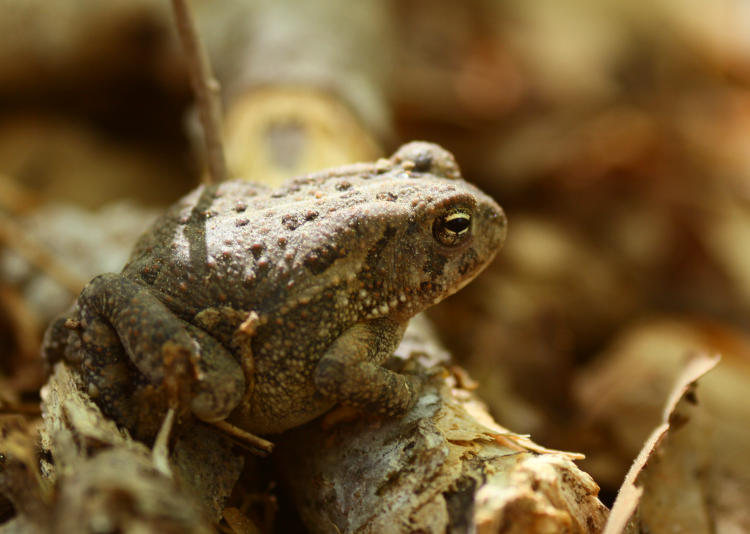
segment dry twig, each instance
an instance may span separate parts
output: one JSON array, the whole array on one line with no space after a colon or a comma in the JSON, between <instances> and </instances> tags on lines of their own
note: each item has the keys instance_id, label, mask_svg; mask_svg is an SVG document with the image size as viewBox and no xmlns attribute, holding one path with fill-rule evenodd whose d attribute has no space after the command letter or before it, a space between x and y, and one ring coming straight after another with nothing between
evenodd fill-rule
<instances>
[{"instance_id":1,"label":"dry twig","mask_svg":"<svg viewBox=\"0 0 750 534\"><path fill-rule=\"evenodd\" d=\"M191 81L197 104L205 142L207 163L209 174L208 183L214 183L227 180L227 173L222 142L221 127L220 85L214 76L207 56L196 30L190 8L185 0L172 0L172 4L180 40L187 59L187 63Z\"/></svg>"}]
</instances>

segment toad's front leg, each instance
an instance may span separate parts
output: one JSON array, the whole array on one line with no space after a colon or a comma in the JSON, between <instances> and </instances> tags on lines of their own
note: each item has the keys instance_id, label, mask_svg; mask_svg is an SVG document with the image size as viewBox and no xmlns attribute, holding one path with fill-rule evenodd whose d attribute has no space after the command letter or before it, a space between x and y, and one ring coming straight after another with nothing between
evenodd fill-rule
<instances>
[{"instance_id":1,"label":"toad's front leg","mask_svg":"<svg viewBox=\"0 0 750 534\"><path fill-rule=\"evenodd\" d=\"M170 405L190 409L200 419L210 421L223 420L242 398L245 386L244 375L240 366L223 346L211 336L177 317L146 287L118 274L105 274L94 279L85 287L78 301L81 350L81 371L88 383L95 385L94 391L99 392L98 403L121 415L127 410L147 410L153 407L137 402L139 393L157 393L139 397L147 399L166 396ZM138 386L122 384L116 385L117 380L132 380L132 368L127 372L126 360L130 360L140 374ZM121 394L128 391L128 387L135 393L133 398L108 399L104 393L109 391Z\"/></svg>"},{"instance_id":2,"label":"toad's front leg","mask_svg":"<svg viewBox=\"0 0 750 534\"><path fill-rule=\"evenodd\" d=\"M400 374L382 367L381 363L391 356L401 339L403 332L403 326L383 318L382 320L357 324L347 330L333 342L319 362L314 373L315 386L322 394L344 404L368 411L390 415L402 415L415 404L421 385L420 378Z\"/></svg>"}]
</instances>

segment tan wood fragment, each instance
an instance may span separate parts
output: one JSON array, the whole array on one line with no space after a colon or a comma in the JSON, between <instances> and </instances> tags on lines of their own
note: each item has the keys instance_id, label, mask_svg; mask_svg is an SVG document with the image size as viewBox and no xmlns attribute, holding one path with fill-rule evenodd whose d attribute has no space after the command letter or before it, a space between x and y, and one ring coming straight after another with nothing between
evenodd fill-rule
<instances>
[{"instance_id":1,"label":"tan wood fragment","mask_svg":"<svg viewBox=\"0 0 750 534\"><path fill-rule=\"evenodd\" d=\"M603 529L608 510L597 498L599 488L591 478L575 466L571 458L579 456L535 446L528 437L515 434L493 422L486 413L477 418L481 404L437 363L440 359L429 336L411 328L400 350L428 365L417 371L431 377L415 408L402 419L363 417L325 429L317 421L283 435L278 442L276 460L307 527L313 532L370 533L444 532L475 528L481 533L498 531L528 534L547 532L595 533Z\"/></svg>"}]
</instances>

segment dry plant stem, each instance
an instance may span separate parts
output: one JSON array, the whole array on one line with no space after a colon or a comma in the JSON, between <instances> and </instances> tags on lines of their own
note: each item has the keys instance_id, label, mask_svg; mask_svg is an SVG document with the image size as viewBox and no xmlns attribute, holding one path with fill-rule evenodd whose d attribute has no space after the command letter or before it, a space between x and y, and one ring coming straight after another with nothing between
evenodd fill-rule
<instances>
[{"instance_id":1,"label":"dry plant stem","mask_svg":"<svg viewBox=\"0 0 750 534\"><path fill-rule=\"evenodd\" d=\"M221 133L220 83L214 77L208 58L197 33L189 5L186 0L172 0L172 4L180 40L187 59L187 63L192 86L195 94L206 147L206 156L209 173L208 183L213 183L225 181L227 176Z\"/></svg>"},{"instance_id":2,"label":"dry plant stem","mask_svg":"<svg viewBox=\"0 0 750 534\"><path fill-rule=\"evenodd\" d=\"M166 476L172 478L172 472L168 459L169 441L170 435L174 421L175 413L175 409L169 409L158 433L152 449L152 460L155 467Z\"/></svg>"},{"instance_id":3,"label":"dry plant stem","mask_svg":"<svg viewBox=\"0 0 750 534\"><path fill-rule=\"evenodd\" d=\"M211 424L229 437L236 438L242 445L247 446L256 454L260 456L266 456L273 451L274 444L271 442L241 429L224 421L218 421Z\"/></svg>"},{"instance_id":4,"label":"dry plant stem","mask_svg":"<svg viewBox=\"0 0 750 534\"><path fill-rule=\"evenodd\" d=\"M77 295L85 285L85 281L79 278L50 252L44 244L35 239L26 232L24 228L4 213L0 212L0 242L5 244L23 257L30 263L45 273L73 294Z\"/></svg>"}]
</instances>

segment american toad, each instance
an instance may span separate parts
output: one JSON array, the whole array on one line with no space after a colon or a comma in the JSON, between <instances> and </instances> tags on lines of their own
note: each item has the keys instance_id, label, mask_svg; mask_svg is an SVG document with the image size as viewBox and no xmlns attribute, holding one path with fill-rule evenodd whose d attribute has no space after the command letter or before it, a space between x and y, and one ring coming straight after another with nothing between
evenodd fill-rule
<instances>
[{"instance_id":1,"label":"american toad","mask_svg":"<svg viewBox=\"0 0 750 534\"><path fill-rule=\"evenodd\" d=\"M489 197L462 179L452 155L437 146L419 141L402 146L390 159L338 168L295 179L273 192L240 180L200 187L178 202L141 237L121 274L100 274L85 287L72 310L49 328L43 351L50 363L62 358L75 365L87 391L105 413L141 437L153 435L169 403L205 421L225 421L247 431L262 434L279 432L310 420L339 403L368 411L394 415L404 413L415 401L420 382L416 377L389 371L380 365L398 345L409 318L463 287L489 263L504 240L507 222L501 208Z\"/></svg>"}]
</instances>

